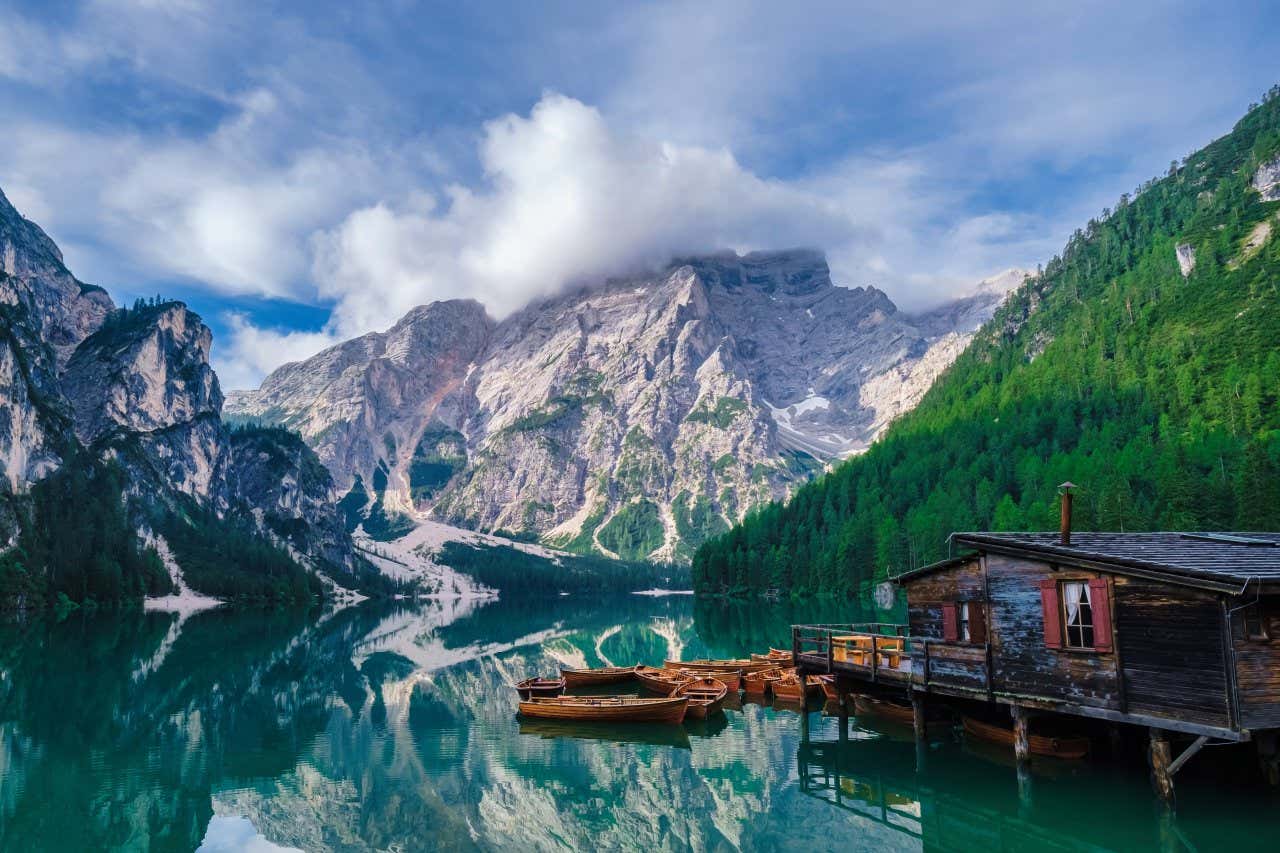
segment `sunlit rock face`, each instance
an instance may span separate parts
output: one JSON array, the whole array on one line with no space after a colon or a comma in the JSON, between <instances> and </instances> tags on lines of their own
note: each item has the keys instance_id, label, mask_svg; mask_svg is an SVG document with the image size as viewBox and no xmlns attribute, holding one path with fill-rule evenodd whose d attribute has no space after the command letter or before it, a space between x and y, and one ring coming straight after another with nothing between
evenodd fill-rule
<instances>
[{"instance_id":1,"label":"sunlit rock face","mask_svg":"<svg viewBox=\"0 0 1280 853\"><path fill-rule=\"evenodd\" d=\"M1251 185L1261 194L1263 201L1273 201L1280 200L1280 155L1259 166Z\"/></svg>"},{"instance_id":2,"label":"sunlit rock face","mask_svg":"<svg viewBox=\"0 0 1280 853\"><path fill-rule=\"evenodd\" d=\"M125 473L132 508L184 496L220 515L235 507L254 519L264 535L292 548L300 555L349 565L354 558L353 545L333 506L333 480L308 447L284 434L267 434L236 442L221 423L222 393L208 359L213 335L199 317L179 302L160 302L117 311L104 290L77 281L63 264L60 250L38 226L22 217L0 193L0 463L3 467L0 489L17 496L60 467L67 456L83 449L119 464ZM0 542L10 540L19 525L12 503L0 504Z\"/></svg>"},{"instance_id":3,"label":"sunlit rock face","mask_svg":"<svg viewBox=\"0 0 1280 853\"><path fill-rule=\"evenodd\" d=\"M1016 270L983 283L973 295L922 315L905 315L879 289L836 287L820 252L797 250L739 255L729 253L680 259L659 272L603 281L530 305L495 326L475 303L438 303L414 310L385 334L366 335L274 372L257 391L229 394L228 412L296 428L317 451L343 490L359 479L384 494L384 505L488 531L500 529L534 534L551 544L621 556L686 559L700 542L766 501L782 497L829 462L865 448L891 420L912 406L1023 276Z\"/></svg>"}]
</instances>

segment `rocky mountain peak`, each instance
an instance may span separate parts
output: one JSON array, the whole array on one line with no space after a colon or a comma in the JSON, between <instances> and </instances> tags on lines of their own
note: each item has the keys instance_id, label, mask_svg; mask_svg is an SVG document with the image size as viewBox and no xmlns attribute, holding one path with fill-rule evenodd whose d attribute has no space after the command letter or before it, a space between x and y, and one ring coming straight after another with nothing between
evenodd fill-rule
<instances>
[{"instance_id":1,"label":"rocky mountain peak","mask_svg":"<svg viewBox=\"0 0 1280 853\"><path fill-rule=\"evenodd\" d=\"M515 531L569 548L628 557L685 558L693 546L763 502L782 497L831 460L859 450L914 400L966 342L971 318L994 310L995 298L977 297L923 320L900 312L888 296L874 287L836 287L823 254L811 249L741 254L727 252L677 259L658 272L602 281L533 303L494 325L476 303L438 303L415 309L387 332L364 336L271 374L258 391L232 395L227 406L235 415L293 426L311 443L343 489L359 483L359 500L372 528L398 531L415 515L487 530Z\"/></svg>"},{"instance_id":2,"label":"rocky mountain peak","mask_svg":"<svg viewBox=\"0 0 1280 853\"><path fill-rule=\"evenodd\" d=\"M152 432L191 422L204 415L219 416L224 398L208 359L213 334L200 318L178 301L118 310L108 316L99 329L82 343L68 363L62 378L63 388L76 410L76 432L81 441L91 445L110 431Z\"/></svg>"}]
</instances>

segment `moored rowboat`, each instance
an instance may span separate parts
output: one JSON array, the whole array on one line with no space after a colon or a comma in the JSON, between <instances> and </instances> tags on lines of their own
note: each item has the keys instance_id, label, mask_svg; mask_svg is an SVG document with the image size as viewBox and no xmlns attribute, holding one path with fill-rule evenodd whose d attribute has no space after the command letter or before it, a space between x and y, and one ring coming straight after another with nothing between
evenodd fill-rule
<instances>
[{"instance_id":1,"label":"moored rowboat","mask_svg":"<svg viewBox=\"0 0 1280 853\"><path fill-rule=\"evenodd\" d=\"M805 687L798 674L791 672L782 675L771 684L774 697L799 702L805 700Z\"/></svg>"},{"instance_id":2,"label":"moored rowboat","mask_svg":"<svg viewBox=\"0 0 1280 853\"><path fill-rule=\"evenodd\" d=\"M686 712L687 718L702 719L720 711L727 693L727 688L723 683L713 678L702 678L682 684L675 691L675 697L686 697L689 703Z\"/></svg>"},{"instance_id":3,"label":"moored rowboat","mask_svg":"<svg viewBox=\"0 0 1280 853\"><path fill-rule=\"evenodd\" d=\"M677 670L682 674L690 678L713 678L723 683L731 694L741 692L742 674L739 670L725 671L707 671Z\"/></svg>"},{"instance_id":4,"label":"moored rowboat","mask_svg":"<svg viewBox=\"0 0 1280 853\"><path fill-rule=\"evenodd\" d=\"M578 687L617 683L632 680L635 676L635 666L631 667L606 667L591 669L560 668L567 687Z\"/></svg>"},{"instance_id":5,"label":"moored rowboat","mask_svg":"<svg viewBox=\"0 0 1280 853\"><path fill-rule=\"evenodd\" d=\"M806 694L816 696L824 693L824 685L823 676L815 675L805 675L805 686Z\"/></svg>"},{"instance_id":6,"label":"moored rowboat","mask_svg":"<svg viewBox=\"0 0 1280 853\"><path fill-rule=\"evenodd\" d=\"M700 659L702 660L684 661L665 660L663 668L676 670L683 669L695 672L708 672L740 670L745 673L776 667L779 663L771 661L759 661L747 659Z\"/></svg>"},{"instance_id":7,"label":"moored rowboat","mask_svg":"<svg viewBox=\"0 0 1280 853\"><path fill-rule=\"evenodd\" d=\"M751 654L751 660L759 662L768 662L777 665L791 665L794 661L794 657L791 651L771 648L767 654L759 654L755 653Z\"/></svg>"},{"instance_id":8,"label":"moored rowboat","mask_svg":"<svg viewBox=\"0 0 1280 853\"><path fill-rule=\"evenodd\" d=\"M827 701L838 701L839 695L834 675L819 675L815 676L819 681L821 689Z\"/></svg>"},{"instance_id":9,"label":"moored rowboat","mask_svg":"<svg viewBox=\"0 0 1280 853\"><path fill-rule=\"evenodd\" d=\"M1058 737L1028 734L1028 743L1030 752L1039 755L1068 759L1083 759L1089 752L1090 742L1086 736L1068 736ZM966 733L976 738L1012 747L1014 743L1014 733L1012 729L983 722L968 716L963 716L963 726Z\"/></svg>"},{"instance_id":10,"label":"moored rowboat","mask_svg":"<svg viewBox=\"0 0 1280 853\"><path fill-rule=\"evenodd\" d=\"M641 665L635 668L635 677L645 689L669 697L683 683L693 680L695 676L676 671Z\"/></svg>"},{"instance_id":11,"label":"moored rowboat","mask_svg":"<svg viewBox=\"0 0 1280 853\"><path fill-rule=\"evenodd\" d=\"M765 695L771 688L772 684L782 677L782 671L775 667L746 673L743 677L743 689L749 695Z\"/></svg>"},{"instance_id":12,"label":"moored rowboat","mask_svg":"<svg viewBox=\"0 0 1280 853\"><path fill-rule=\"evenodd\" d=\"M911 706L899 704L860 694L854 697L855 713L879 716L910 726L914 726L914 712Z\"/></svg>"},{"instance_id":13,"label":"moored rowboat","mask_svg":"<svg viewBox=\"0 0 1280 853\"><path fill-rule=\"evenodd\" d=\"M556 696L563 692L565 685L565 678L554 679L534 677L525 679L514 685L521 699L527 700L535 696Z\"/></svg>"},{"instance_id":14,"label":"moored rowboat","mask_svg":"<svg viewBox=\"0 0 1280 853\"><path fill-rule=\"evenodd\" d=\"M534 698L519 704L519 712L522 717L603 722L645 722L674 724L683 721L689 701L686 697L677 697L650 699L621 696L601 696L593 697L561 696Z\"/></svg>"}]
</instances>

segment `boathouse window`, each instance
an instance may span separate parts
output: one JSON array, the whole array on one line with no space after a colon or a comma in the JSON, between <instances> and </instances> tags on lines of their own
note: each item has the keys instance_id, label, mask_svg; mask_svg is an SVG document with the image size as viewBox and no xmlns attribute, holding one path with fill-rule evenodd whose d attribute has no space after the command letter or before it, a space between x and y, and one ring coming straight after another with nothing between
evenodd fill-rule
<instances>
[{"instance_id":1,"label":"boathouse window","mask_svg":"<svg viewBox=\"0 0 1280 853\"><path fill-rule=\"evenodd\" d=\"M1247 639L1254 640L1269 640L1268 625L1260 602L1256 602L1245 607L1243 614L1244 633Z\"/></svg>"},{"instance_id":2,"label":"boathouse window","mask_svg":"<svg viewBox=\"0 0 1280 853\"><path fill-rule=\"evenodd\" d=\"M1062 585L1062 595L1065 612L1066 646L1070 648L1094 648L1094 625L1088 584L1084 582L1067 582Z\"/></svg>"},{"instance_id":3,"label":"boathouse window","mask_svg":"<svg viewBox=\"0 0 1280 853\"><path fill-rule=\"evenodd\" d=\"M948 642L982 643L986 641L985 605L979 601L961 601L942 604L943 630L943 641Z\"/></svg>"},{"instance_id":4,"label":"boathouse window","mask_svg":"<svg viewBox=\"0 0 1280 853\"><path fill-rule=\"evenodd\" d=\"M1112 638L1109 585L1106 579L1097 578L1086 580L1071 580L1061 581L1046 579L1040 583L1046 647L1108 652L1112 650Z\"/></svg>"}]
</instances>

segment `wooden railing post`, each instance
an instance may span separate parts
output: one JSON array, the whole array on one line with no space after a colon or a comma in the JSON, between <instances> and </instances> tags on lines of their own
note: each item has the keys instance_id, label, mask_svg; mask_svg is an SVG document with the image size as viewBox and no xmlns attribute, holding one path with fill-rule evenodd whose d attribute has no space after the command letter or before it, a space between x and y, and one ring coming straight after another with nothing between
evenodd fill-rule
<instances>
[{"instance_id":1,"label":"wooden railing post","mask_svg":"<svg viewBox=\"0 0 1280 853\"><path fill-rule=\"evenodd\" d=\"M872 641L871 652L871 679L874 684L877 681L878 667L878 638L876 634L871 634Z\"/></svg>"},{"instance_id":2,"label":"wooden railing post","mask_svg":"<svg viewBox=\"0 0 1280 853\"><path fill-rule=\"evenodd\" d=\"M827 673L829 674L833 672L833 643L832 641L833 633L829 628L826 632L826 643Z\"/></svg>"}]
</instances>

